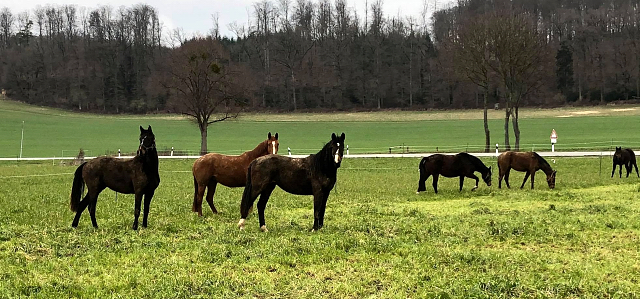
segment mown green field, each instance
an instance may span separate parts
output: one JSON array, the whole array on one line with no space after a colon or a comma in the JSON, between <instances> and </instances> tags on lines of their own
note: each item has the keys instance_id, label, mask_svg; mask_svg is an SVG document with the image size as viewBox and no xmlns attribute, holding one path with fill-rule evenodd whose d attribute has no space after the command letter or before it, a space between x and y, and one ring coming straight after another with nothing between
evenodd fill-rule
<instances>
[{"instance_id":1,"label":"mown green field","mask_svg":"<svg viewBox=\"0 0 640 299\"><path fill-rule=\"evenodd\" d=\"M214 216L205 204L205 215L200 218L190 211L193 193L190 171L193 160L161 160L161 184L151 205L149 228L132 231L133 197L106 191L101 194L97 208L98 229L92 229L88 214L84 214L77 229L70 228L73 215L67 206L74 167L48 163L0 162L0 297L71 298L231 298L239 297L416 298L500 298L523 297L552 298L634 298L640 296L640 252L639 248L640 178L609 178L611 160L596 158L557 158L552 166L558 170L557 189L549 190L539 172L535 190L498 189L495 173L492 188L482 184L477 191L470 191L473 183L467 179L463 192L457 192L457 179L440 179L439 195L434 195L428 180L428 192L416 195L419 159L345 159L338 173L338 185L329 198L324 229L311 233L312 218L312 197L289 195L278 189L273 194L266 210L268 233L260 232L255 212L249 217L246 231L237 230L241 189L219 187L215 201L220 214ZM511 173L511 185L520 186L523 173ZM495 168L495 160L487 158L486 162Z\"/></svg>"},{"instance_id":2,"label":"mown green field","mask_svg":"<svg viewBox=\"0 0 640 299\"><path fill-rule=\"evenodd\" d=\"M388 152L389 147L405 145L413 152L433 152L482 151L484 144L484 135L481 110L463 110L459 111L432 111L412 112L390 111L359 113L305 114L244 114L238 119L210 125L208 143L209 151L230 154L238 154L251 149L258 143L264 140L269 131L279 133L281 154L290 146L294 154L305 154L317 152L329 139L332 132L346 132L346 141L352 154L361 153L381 153ZM20 152L21 128L24 120L23 157L73 157L82 147L88 156L101 155L121 149L123 153L133 153L137 148L140 125L153 127L159 150L172 148L196 154L199 150L200 136L196 125L177 115L126 116L108 116L70 112L47 108L41 108L8 101L0 101L0 157L18 157ZM552 110L524 109L520 112L521 142L523 150L550 151L549 136L552 129L557 130L559 137L555 150L607 150L616 146L640 148L640 138L639 107L625 106L556 109ZM504 144L502 111L491 111L490 129L493 143Z\"/></svg>"}]
</instances>

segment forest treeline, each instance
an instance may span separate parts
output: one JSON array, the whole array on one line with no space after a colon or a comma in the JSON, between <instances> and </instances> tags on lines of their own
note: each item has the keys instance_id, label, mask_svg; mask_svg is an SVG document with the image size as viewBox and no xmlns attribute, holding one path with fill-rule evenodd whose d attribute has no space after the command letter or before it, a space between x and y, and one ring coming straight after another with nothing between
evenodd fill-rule
<instances>
[{"instance_id":1,"label":"forest treeline","mask_svg":"<svg viewBox=\"0 0 640 299\"><path fill-rule=\"evenodd\" d=\"M371 1L365 14L359 15L343 0L263 0L250 7L251 17L247 23L229 25L236 37L221 37L215 22L208 38L215 48L216 65L235 69L228 74L243 90L242 97L234 100L248 110L279 110L316 109L329 110L395 108L412 109L437 108L481 108L485 91L459 66L466 61L453 53L461 47L447 47L484 16L507 9L509 13L522 15L530 21L544 41L543 52L535 63L542 75L532 91L524 93L520 106L606 103L612 101L636 99L640 90L640 3L636 0L511 0L461 0L454 6L415 18L400 16L387 16L380 1ZM178 30L169 33L162 30L157 10L150 5L138 4L116 9L106 6L87 8L68 5L38 7L26 12L13 12L6 8L0 10L0 86L11 98L33 104L108 113L143 113L155 111L177 112L182 95L171 88L167 80L180 48L188 46L190 38ZM491 107L497 102L503 104L508 88L490 68L487 74L488 101Z\"/></svg>"}]
</instances>

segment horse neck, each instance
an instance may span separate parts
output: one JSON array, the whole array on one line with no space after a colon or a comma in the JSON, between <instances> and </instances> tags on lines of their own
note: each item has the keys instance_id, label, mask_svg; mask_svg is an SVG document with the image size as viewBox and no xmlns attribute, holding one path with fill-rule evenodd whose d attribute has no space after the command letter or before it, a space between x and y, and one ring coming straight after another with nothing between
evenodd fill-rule
<instances>
[{"instance_id":1,"label":"horse neck","mask_svg":"<svg viewBox=\"0 0 640 299\"><path fill-rule=\"evenodd\" d=\"M268 140L260 143L252 150L244 153L241 155L245 156L251 161L261 156L268 154Z\"/></svg>"},{"instance_id":2,"label":"horse neck","mask_svg":"<svg viewBox=\"0 0 640 299\"><path fill-rule=\"evenodd\" d=\"M481 160L473 156L469 155L468 159L469 159L470 162L476 169L478 171L483 175L484 175L489 172L489 168L481 162Z\"/></svg>"},{"instance_id":3,"label":"horse neck","mask_svg":"<svg viewBox=\"0 0 640 299\"><path fill-rule=\"evenodd\" d=\"M136 156L142 161L145 169L152 169L156 171L157 172L159 166L159 162L158 155L156 149L148 149L145 154Z\"/></svg>"},{"instance_id":4,"label":"horse neck","mask_svg":"<svg viewBox=\"0 0 640 299\"><path fill-rule=\"evenodd\" d=\"M317 153L312 157L310 156L309 158L313 159L312 164L313 169L321 172L325 174L334 176L337 172L337 168L333 160L330 148L327 144Z\"/></svg>"},{"instance_id":5,"label":"horse neck","mask_svg":"<svg viewBox=\"0 0 640 299\"><path fill-rule=\"evenodd\" d=\"M539 163L540 165L540 169L548 176L550 176L553 172L553 170L548 163Z\"/></svg>"}]
</instances>

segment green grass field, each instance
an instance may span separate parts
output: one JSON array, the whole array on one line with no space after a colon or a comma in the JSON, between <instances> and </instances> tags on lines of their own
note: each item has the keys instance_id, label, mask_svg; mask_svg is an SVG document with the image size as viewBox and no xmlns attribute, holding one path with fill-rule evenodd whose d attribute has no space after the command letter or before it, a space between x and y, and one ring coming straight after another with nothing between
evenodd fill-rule
<instances>
[{"instance_id":1,"label":"green grass field","mask_svg":"<svg viewBox=\"0 0 640 299\"><path fill-rule=\"evenodd\" d=\"M305 154L317 152L329 139L332 132L345 132L350 153L388 153L388 147L406 145L413 152L431 152L482 151L484 143L484 135L481 110L463 110L459 111L435 111L413 112L391 111L360 113L304 114L244 114L238 120L227 121L209 126L208 151L231 154L238 154L251 149L258 143L264 140L269 131L279 133L281 153L285 153L289 146L294 154ZM53 109L35 107L9 101L0 101L0 157L17 157L20 152L21 128L24 120L23 157L74 157L82 147L88 156L102 155L120 149L125 153L136 152L140 125L153 127L159 149L185 150L197 153L199 149L200 137L197 127L191 121L175 115L125 116L109 116L75 113ZM640 148L640 142L638 138L640 108L629 106L571 108L550 110L526 109L521 110L521 142L523 150L548 151L550 130L555 129L559 136L556 150L583 149L607 149L617 145ZM490 129L493 143L504 144L502 111L491 111Z\"/></svg>"},{"instance_id":2,"label":"green grass field","mask_svg":"<svg viewBox=\"0 0 640 299\"><path fill-rule=\"evenodd\" d=\"M329 198L324 229L312 234L312 197L289 195L276 188L266 209L268 233L260 232L255 211L249 218L245 232L237 230L241 189L219 187L215 201L220 214L214 216L205 204L205 215L199 219L191 210L193 191L190 168L194 160L161 160L161 184L151 205L149 228L132 232L133 196L104 191L98 200L97 213L99 229L92 229L88 214L84 214L77 229L70 228L73 215L67 206L74 167L35 162L0 162L0 298L30 297L41 298L272 298L361 298L365 297L396 298L509 298L513 297L558 298L637 298L640 293L640 254L639 247L640 178L609 178L611 161L607 158L558 158L552 166L558 170L557 188L549 191L540 172L534 190L518 189L524 174L511 173L512 189L498 189L495 173L492 188L482 184L475 192L469 191L473 184L468 179L462 192L457 191L457 179L440 179L439 195L434 195L428 180L428 192L416 195L419 159L345 159L338 173L337 187ZM495 166L495 159L486 159L485 163Z\"/></svg>"}]
</instances>

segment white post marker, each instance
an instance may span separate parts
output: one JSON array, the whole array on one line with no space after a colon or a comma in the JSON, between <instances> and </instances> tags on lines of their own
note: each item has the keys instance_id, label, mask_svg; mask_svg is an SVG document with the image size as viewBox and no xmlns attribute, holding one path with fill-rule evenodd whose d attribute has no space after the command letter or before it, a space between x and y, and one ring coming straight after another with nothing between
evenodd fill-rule
<instances>
[{"instance_id":1,"label":"white post marker","mask_svg":"<svg viewBox=\"0 0 640 299\"><path fill-rule=\"evenodd\" d=\"M552 131L550 137L552 149L552 152L555 152L555 144L557 143L557 139L558 137L556 132L555 129L552 129Z\"/></svg>"},{"instance_id":2,"label":"white post marker","mask_svg":"<svg viewBox=\"0 0 640 299\"><path fill-rule=\"evenodd\" d=\"M289 146L288 149L288 156L291 156L291 150Z\"/></svg>"},{"instance_id":3,"label":"white post marker","mask_svg":"<svg viewBox=\"0 0 640 299\"><path fill-rule=\"evenodd\" d=\"M20 150L19 159L23 158L22 157L23 147L24 131L24 120L22 123L22 131L21 135ZM3 90L3 96L4 94L4 88Z\"/></svg>"},{"instance_id":4,"label":"white post marker","mask_svg":"<svg viewBox=\"0 0 640 299\"><path fill-rule=\"evenodd\" d=\"M499 145L497 142L495 146L496 148L496 157L500 156L499 155Z\"/></svg>"},{"instance_id":5,"label":"white post marker","mask_svg":"<svg viewBox=\"0 0 640 299\"><path fill-rule=\"evenodd\" d=\"M174 147L172 147L171 150L171 154L169 155L173 156L174 154Z\"/></svg>"},{"instance_id":6,"label":"white post marker","mask_svg":"<svg viewBox=\"0 0 640 299\"><path fill-rule=\"evenodd\" d=\"M350 146L346 145L346 155L349 155L349 147Z\"/></svg>"},{"instance_id":7,"label":"white post marker","mask_svg":"<svg viewBox=\"0 0 640 299\"><path fill-rule=\"evenodd\" d=\"M118 149L118 157L121 157L121 151L122 150Z\"/></svg>"}]
</instances>

